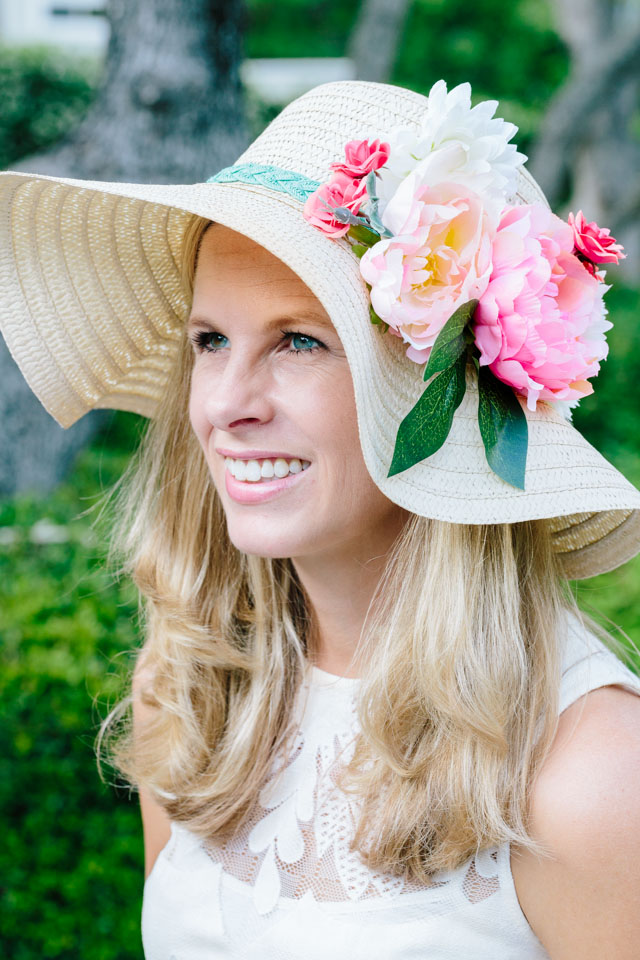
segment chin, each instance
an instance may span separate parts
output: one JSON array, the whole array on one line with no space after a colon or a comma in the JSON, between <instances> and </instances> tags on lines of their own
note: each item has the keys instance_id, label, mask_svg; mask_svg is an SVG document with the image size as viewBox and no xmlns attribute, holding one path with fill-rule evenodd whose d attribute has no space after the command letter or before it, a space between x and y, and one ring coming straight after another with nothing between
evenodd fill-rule
<instances>
[{"instance_id":1,"label":"chin","mask_svg":"<svg viewBox=\"0 0 640 960\"><path fill-rule=\"evenodd\" d=\"M251 529L241 530L241 525L227 522L227 530L229 538L234 547L241 552L250 555L274 559L285 559L307 551L308 545L297 537L288 538L282 535L282 523L279 521L280 533L276 536L270 532L267 524L262 525L254 520L251 525Z\"/></svg>"}]
</instances>

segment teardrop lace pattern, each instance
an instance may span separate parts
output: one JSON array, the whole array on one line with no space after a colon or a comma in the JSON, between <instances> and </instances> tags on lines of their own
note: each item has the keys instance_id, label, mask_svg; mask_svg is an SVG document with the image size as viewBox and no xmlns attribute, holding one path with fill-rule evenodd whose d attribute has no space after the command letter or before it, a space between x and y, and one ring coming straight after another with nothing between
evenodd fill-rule
<instances>
[{"instance_id":1,"label":"teardrop lace pattern","mask_svg":"<svg viewBox=\"0 0 640 960\"><path fill-rule=\"evenodd\" d=\"M343 792L336 783L338 764L347 764L353 753L358 726L355 698L343 689L329 685L315 686L306 680L301 687L298 704L303 703L302 718L285 764L276 765L261 792L255 811L246 824L232 838L214 845L207 843L203 847L211 859L222 866L223 871L252 887L254 905L259 914L266 914L275 908L280 897L297 900L311 896L317 901L333 902L364 901L376 898L391 899L407 893L446 887L458 876L465 899L473 903L485 899L499 889L496 852L484 851L457 871L437 874L428 885L369 869L349 846L360 811L358 798Z\"/></svg>"}]
</instances>

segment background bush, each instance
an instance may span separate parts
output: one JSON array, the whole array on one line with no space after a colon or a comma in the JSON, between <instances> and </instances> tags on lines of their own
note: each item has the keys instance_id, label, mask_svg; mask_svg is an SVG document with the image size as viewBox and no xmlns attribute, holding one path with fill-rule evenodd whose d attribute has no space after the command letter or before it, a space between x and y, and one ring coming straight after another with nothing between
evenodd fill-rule
<instances>
[{"instance_id":1,"label":"background bush","mask_svg":"<svg viewBox=\"0 0 640 960\"><path fill-rule=\"evenodd\" d=\"M41 151L53 145L79 121L92 101L100 72L100 63L94 58L71 57L57 50L45 47L15 48L0 46L0 169L5 169L24 156Z\"/></svg>"},{"instance_id":2,"label":"background bush","mask_svg":"<svg viewBox=\"0 0 640 960\"><path fill-rule=\"evenodd\" d=\"M123 691L120 684L137 644L137 602L132 585L114 582L104 569L103 542L90 524L96 513L80 514L97 504L101 483L106 487L119 476L138 436L141 419L132 414L114 413L111 424L79 457L70 479L45 500L25 495L0 503L0 678L0 815L7 828L0 850L0 956L17 960L58 957L97 960L140 958L140 912L144 854L137 802L126 790L106 787L99 778L93 751L99 721Z\"/></svg>"},{"instance_id":3,"label":"background bush","mask_svg":"<svg viewBox=\"0 0 640 960\"><path fill-rule=\"evenodd\" d=\"M130 584L114 582L104 569L105 530L91 527L100 493L120 475L145 423L133 414L114 412L108 426L79 457L67 481L48 497L22 496L0 502L0 817L8 827L0 852L0 956L19 960L62 958L66 960L139 960L143 849L137 798L121 787L102 785L96 767L93 744L100 720L124 693L123 679L141 641L137 621L137 598ZM478 0L472 6L459 0L414 0L392 81L425 93L441 75L451 86L469 79L475 99L500 99L498 114L520 125L516 143L526 154L550 95L568 73L567 53L551 28L548 5L537 0ZM9 166L24 155L46 148L73 127L90 104L101 69L96 61L74 59L46 49L16 50L0 48L0 166ZM640 380L640 336L637 323L638 291L617 286L614 267L607 299L614 328L608 333L611 355L594 384L595 391L574 413L574 423L603 454L640 487L640 449L635 388ZM343 56L358 6L344 1L251 0L247 56ZM581 606L613 621L640 643L640 557L620 569L574 586ZM255 135L278 110L250 98Z\"/></svg>"}]
</instances>

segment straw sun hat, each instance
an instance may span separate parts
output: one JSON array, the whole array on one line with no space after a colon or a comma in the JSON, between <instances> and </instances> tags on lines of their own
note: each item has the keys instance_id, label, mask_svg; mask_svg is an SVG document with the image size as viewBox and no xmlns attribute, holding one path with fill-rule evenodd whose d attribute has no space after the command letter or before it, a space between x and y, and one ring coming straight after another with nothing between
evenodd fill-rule
<instances>
[{"instance_id":1,"label":"straw sun hat","mask_svg":"<svg viewBox=\"0 0 640 960\"><path fill-rule=\"evenodd\" d=\"M507 482L490 469L479 430L477 376L470 363L467 368L467 389L440 450L398 474L388 476L400 424L425 391L424 365L408 359L404 340L370 321L371 296L349 238L329 236L302 215L306 199L329 177L329 165L344 159L346 142L376 137L385 142L390 128L400 125L415 132L429 111L429 99L406 88L351 80L320 85L289 104L234 163L208 182L185 185L150 185L72 180L10 171L0 174L0 326L9 349L32 390L59 424L67 428L93 408L123 408L152 418L174 362L189 307L179 279L180 244L194 214L221 223L264 246L297 273L325 307L343 343L353 377L360 440L366 465L375 483L389 499L414 513L450 522L477 524L548 518L565 576L580 579L615 568L640 551L640 492L581 436L555 405L540 401L535 410L525 409L528 443L524 490ZM519 163L510 205L546 203L539 186Z\"/></svg>"}]
</instances>

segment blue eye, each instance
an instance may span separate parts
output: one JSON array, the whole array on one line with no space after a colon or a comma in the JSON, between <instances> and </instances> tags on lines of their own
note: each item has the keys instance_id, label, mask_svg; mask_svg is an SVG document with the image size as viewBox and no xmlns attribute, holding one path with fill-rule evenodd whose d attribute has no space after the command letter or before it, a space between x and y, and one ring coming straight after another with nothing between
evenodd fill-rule
<instances>
[{"instance_id":1,"label":"blue eye","mask_svg":"<svg viewBox=\"0 0 640 960\"><path fill-rule=\"evenodd\" d=\"M324 344L315 338L295 331L281 331L282 335L280 341L281 343L288 340L300 342L308 344L299 348L293 346L289 352L294 354L311 353L324 348ZM227 338L215 331L207 331L201 330L196 332L191 339L198 352L203 352L216 353L220 351L219 342L214 339L219 338L226 340Z\"/></svg>"},{"instance_id":2,"label":"blue eye","mask_svg":"<svg viewBox=\"0 0 640 960\"><path fill-rule=\"evenodd\" d=\"M306 341L308 345L310 343L322 346L319 341L312 337L294 332L283 331L283 339L290 337L293 345L293 340L302 341ZM298 354L304 352L309 353L319 348L313 345L303 349L298 349L292 346L293 352Z\"/></svg>"},{"instance_id":3,"label":"blue eye","mask_svg":"<svg viewBox=\"0 0 640 960\"><path fill-rule=\"evenodd\" d=\"M203 351L212 352L217 352L217 349L209 345L209 339L213 337L217 337L222 336L215 332L205 331L197 331L192 338L192 341L199 352Z\"/></svg>"}]
</instances>

